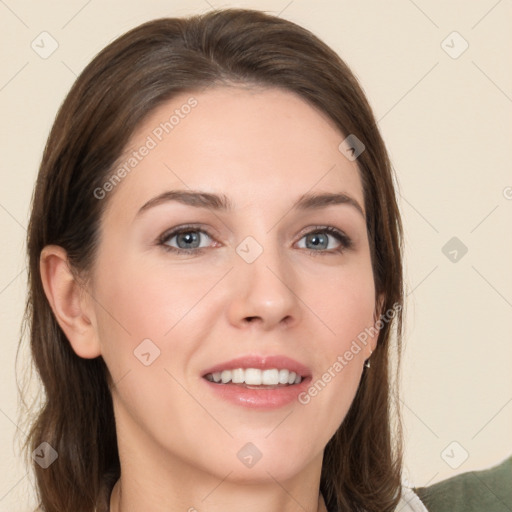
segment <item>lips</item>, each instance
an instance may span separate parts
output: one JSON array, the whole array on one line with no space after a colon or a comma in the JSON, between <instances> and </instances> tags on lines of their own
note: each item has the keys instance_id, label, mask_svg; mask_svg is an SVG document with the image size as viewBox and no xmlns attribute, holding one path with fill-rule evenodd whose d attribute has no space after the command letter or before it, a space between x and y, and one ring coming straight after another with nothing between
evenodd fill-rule
<instances>
[{"instance_id":1,"label":"lips","mask_svg":"<svg viewBox=\"0 0 512 512\"><path fill-rule=\"evenodd\" d=\"M204 381L216 396L245 407L270 409L283 406L293 401L297 396L308 384L311 379L311 372L308 367L288 357L279 355L265 356L259 356L251 355L220 363L205 370L202 375Z\"/></svg>"}]
</instances>

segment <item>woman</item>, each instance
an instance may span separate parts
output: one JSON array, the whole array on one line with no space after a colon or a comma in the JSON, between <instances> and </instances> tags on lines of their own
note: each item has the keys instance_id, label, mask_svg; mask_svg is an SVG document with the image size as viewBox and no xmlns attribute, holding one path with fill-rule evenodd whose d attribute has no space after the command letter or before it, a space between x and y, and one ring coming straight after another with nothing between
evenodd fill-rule
<instances>
[{"instance_id":1,"label":"woman","mask_svg":"<svg viewBox=\"0 0 512 512\"><path fill-rule=\"evenodd\" d=\"M187 19L161 19L139 26L106 47L80 75L58 113L46 147L35 192L29 233L30 293L27 308L33 357L45 390L45 403L29 435L41 506L46 511L280 510L339 511L425 510L418 498L402 485L400 432L390 357L399 355L402 305L401 227L390 162L367 100L352 73L337 55L308 31L292 23L256 11L226 10Z\"/></svg>"}]
</instances>

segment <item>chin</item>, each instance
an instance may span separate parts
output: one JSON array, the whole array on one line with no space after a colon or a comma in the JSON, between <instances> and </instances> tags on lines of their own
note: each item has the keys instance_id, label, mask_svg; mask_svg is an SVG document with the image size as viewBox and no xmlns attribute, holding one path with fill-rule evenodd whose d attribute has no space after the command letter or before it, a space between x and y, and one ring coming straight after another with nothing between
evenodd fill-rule
<instances>
[{"instance_id":1,"label":"chin","mask_svg":"<svg viewBox=\"0 0 512 512\"><path fill-rule=\"evenodd\" d=\"M317 462L321 466L323 452L320 447L316 452L311 451L311 446L305 448L304 443L296 443L294 449L290 450L277 437L274 444L263 439L259 440L254 438L254 442L236 442L218 454L218 459L209 462L210 469L218 478L223 479L228 475L227 480L240 484L254 485L287 481Z\"/></svg>"},{"instance_id":2,"label":"chin","mask_svg":"<svg viewBox=\"0 0 512 512\"><path fill-rule=\"evenodd\" d=\"M307 468L308 462L304 460L293 460L287 459L285 454L275 454L264 461L263 457L252 467L245 467L241 464L234 465L227 463L225 467L226 471L222 477L224 477L231 471L227 479L233 483L245 485L259 485L280 482L284 482L294 477Z\"/></svg>"}]
</instances>

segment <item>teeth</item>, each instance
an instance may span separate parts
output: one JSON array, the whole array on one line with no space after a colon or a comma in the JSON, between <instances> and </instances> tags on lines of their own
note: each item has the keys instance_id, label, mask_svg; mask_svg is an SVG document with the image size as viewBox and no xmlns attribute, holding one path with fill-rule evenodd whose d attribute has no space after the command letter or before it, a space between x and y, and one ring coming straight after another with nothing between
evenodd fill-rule
<instances>
[{"instance_id":1,"label":"teeth","mask_svg":"<svg viewBox=\"0 0 512 512\"><path fill-rule=\"evenodd\" d=\"M243 369L236 369L231 371L232 375L232 379L231 379L233 383L244 383L245 375L245 373Z\"/></svg>"},{"instance_id":2,"label":"teeth","mask_svg":"<svg viewBox=\"0 0 512 512\"><path fill-rule=\"evenodd\" d=\"M302 377L294 372L287 369L267 369L263 370L252 368L243 369L240 368L231 370L225 370L206 375L206 379L212 382L226 384L231 382L235 384L244 384L257 386L260 385L273 386L286 384L290 385L294 384L298 384L302 381Z\"/></svg>"},{"instance_id":3,"label":"teeth","mask_svg":"<svg viewBox=\"0 0 512 512\"><path fill-rule=\"evenodd\" d=\"M245 383L249 385L261 385L262 383L262 371L258 369L254 369L250 368L245 370Z\"/></svg>"},{"instance_id":4,"label":"teeth","mask_svg":"<svg viewBox=\"0 0 512 512\"><path fill-rule=\"evenodd\" d=\"M288 382L289 371L285 369L283 369L279 371L279 383L282 384L287 384Z\"/></svg>"},{"instance_id":5,"label":"teeth","mask_svg":"<svg viewBox=\"0 0 512 512\"><path fill-rule=\"evenodd\" d=\"M279 382L279 370L275 369L266 369L268 370L263 370L262 375L262 383L265 385L277 385Z\"/></svg>"}]
</instances>

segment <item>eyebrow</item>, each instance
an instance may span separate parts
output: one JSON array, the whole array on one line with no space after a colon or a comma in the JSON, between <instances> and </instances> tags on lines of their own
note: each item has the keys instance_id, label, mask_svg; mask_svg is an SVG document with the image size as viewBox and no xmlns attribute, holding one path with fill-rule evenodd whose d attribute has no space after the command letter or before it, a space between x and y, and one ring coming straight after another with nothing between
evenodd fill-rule
<instances>
[{"instance_id":1,"label":"eyebrow","mask_svg":"<svg viewBox=\"0 0 512 512\"><path fill-rule=\"evenodd\" d=\"M169 190L147 201L139 210L136 216L138 216L149 209L167 202L174 201L187 205L199 208L205 208L217 211L232 211L233 205L228 197L223 194L216 194L191 190ZM344 193L307 193L300 196L291 209L302 210L315 210L327 207L333 205L348 205L353 207L365 218L364 212L360 204L352 197Z\"/></svg>"}]
</instances>

